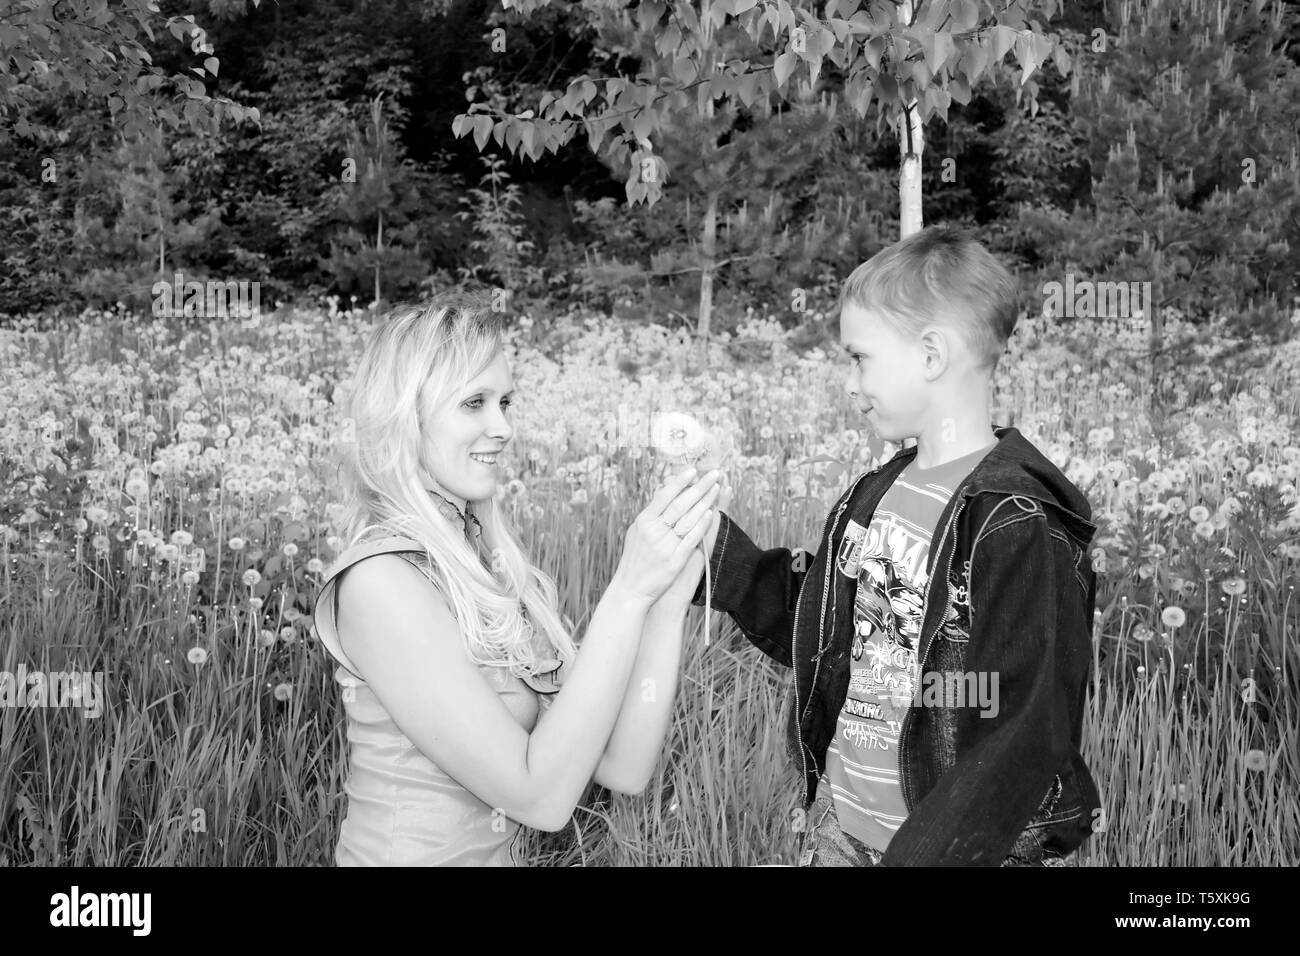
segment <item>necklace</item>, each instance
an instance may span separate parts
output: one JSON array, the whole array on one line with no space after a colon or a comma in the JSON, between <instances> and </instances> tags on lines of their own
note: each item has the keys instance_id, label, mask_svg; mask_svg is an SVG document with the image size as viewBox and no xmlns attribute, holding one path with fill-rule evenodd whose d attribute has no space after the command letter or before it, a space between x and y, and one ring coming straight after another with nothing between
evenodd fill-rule
<instances>
[{"instance_id":1,"label":"necklace","mask_svg":"<svg viewBox=\"0 0 1300 956\"><path fill-rule=\"evenodd\" d=\"M537 658L527 669L530 677L541 677L551 674L559 669L563 662L556 656L548 641L541 644L545 651L538 649L538 642L541 636L532 621L525 603L521 600L518 605L520 616L530 634L530 642ZM467 537L482 559L487 560L481 538L481 524L469 509L468 502L464 512L438 492L431 489L425 489L439 500L438 508L448 519L459 518L465 528ZM491 569L496 574L494 563Z\"/></svg>"},{"instance_id":2,"label":"necklace","mask_svg":"<svg viewBox=\"0 0 1300 956\"><path fill-rule=\"evenodd\" d=\"M463 529L467 537L476 546L481 535L481 524L469 509L468 502L464 511L438 492L431 489L425 489L432 495L438 498L443 503L438 506L443 515L450 519L454 517L460 520Z\"/></svg>"}]
</instances>

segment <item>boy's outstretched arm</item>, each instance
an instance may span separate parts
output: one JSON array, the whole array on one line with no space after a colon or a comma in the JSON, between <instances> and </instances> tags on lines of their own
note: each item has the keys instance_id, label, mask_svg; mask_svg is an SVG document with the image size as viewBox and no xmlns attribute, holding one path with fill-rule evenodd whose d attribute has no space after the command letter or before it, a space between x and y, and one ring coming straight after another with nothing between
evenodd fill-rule
<instances>
[{"instance_id":1,"label":"boy's outstretched arm","mask_svg":"<svg viewBox=\"0 0 1300 956\"><path fill-rule=\"evenodd\" d=\"M965 707L955 709L946 732L954 734L961 756L912 810L890 843L883 865L1000 865L1041 803L1076 743L1071 736L1071 712L1087 674L1087 647L1069 647L1075 601L1064 589L1079 587L1065 564L1065 581L1046 516L1041 512L996 528L979 542L979 563L971 569L970 599L971 631L964 664L992 690L988 705L967 701ZM1091 807L1081 811L1089 819Z\"/></svg>"},{"instance_id":2,"label":"boy's outstretched arm","mask_svg":"<svg viewBox=\"0 0 1300 956\"><path fill-rule=\"evenodd\" d=\"M780 664L792 667L792 638L795 607L812 556L784 548L762 550L724 513L720 512L716 536L710 549L711 604L713 608L728 613L751 643ZM703 607L705 581L702 575L691 604ZM726 506L720 498L719 508Z\"/></svg>"}]
</instances>

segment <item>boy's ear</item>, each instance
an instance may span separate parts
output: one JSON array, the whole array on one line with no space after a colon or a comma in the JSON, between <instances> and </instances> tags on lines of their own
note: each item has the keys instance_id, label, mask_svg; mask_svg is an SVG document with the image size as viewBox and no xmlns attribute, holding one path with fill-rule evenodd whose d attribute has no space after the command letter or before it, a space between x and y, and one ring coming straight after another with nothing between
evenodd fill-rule
<instances>
[{"instance_id":1,"label":"boy's ear","mask_svg":"<svg viewBox=\"0 0 1300 956\"><path fill-rule=\"evenodd\" d=\"M922 332L920 338L923 362L923 373L927 381L933 381L943 374L951 359L951 349L947 334L942 328L933 325Z\"/></svg>"}]
</instances>

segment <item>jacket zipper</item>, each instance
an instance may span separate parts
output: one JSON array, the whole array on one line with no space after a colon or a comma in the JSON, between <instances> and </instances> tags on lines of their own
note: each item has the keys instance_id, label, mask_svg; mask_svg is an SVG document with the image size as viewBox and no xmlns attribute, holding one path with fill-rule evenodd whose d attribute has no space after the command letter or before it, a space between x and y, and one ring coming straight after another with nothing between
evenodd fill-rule
<instances>
[{"instance_id":1,"label":"jacket zipper","mask_svg":"<svg viewBox=\"0 0 1300 956\"><path fill-rule=\"evenodd\" d=\"M923 672L929 648L938 631L951 613L954 599L953 590L949 585L947 579L955 554L957 542L954 532L947 561L943 568L943 585L947 593L944 611L931 633L928 641L923 638L919 651L917 680ZM908 707L899 736L900 781L909 814L913 808L913 802L909 776L906 763L902 758L902 748L914 715L915 707ZM946 542L949 532L953 530L966 500L959 490L957 504L940 539L939 548ZM927 583L927 594L926 607L928 610L930 587L936 577L932 576ZM936 562L934 570L938 572L941 566Z\"/></svg>"},{"instance_id":2,"label":"jacket zipper","mask_svg":"<svg viewBox=\"0 0 1300 956\"><path fill-rule=\"evenodd\" d=\"M818 632L818 651L814 663L814 671L810 685L814 690L824 648L824 624L831 577L830 570L837 556L832 553L834 531L838 529L838 523L861 482L882 470L883 464L859 477L835 513L828 517L822 536L827 539L827 561ZM807 576L805 576L796 605L795 617L792 632L792 664L794 668L794 713L801 764L801 775L802 805L806 807L808 794L806 749L802 736L803 711L799 700L797 659L798 626L803 590L807 583Z\"/></svg>"}]
</instances>

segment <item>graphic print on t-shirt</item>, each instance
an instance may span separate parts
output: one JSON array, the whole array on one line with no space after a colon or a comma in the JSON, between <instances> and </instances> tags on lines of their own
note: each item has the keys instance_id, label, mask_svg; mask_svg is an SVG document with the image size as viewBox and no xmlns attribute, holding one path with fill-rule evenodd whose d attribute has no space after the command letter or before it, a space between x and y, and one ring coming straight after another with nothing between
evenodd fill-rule
<instances>
[{"instance_id":1,"label":"graphic print on t-shirt","mask_svg":"<svg viewBox=\"0 0 1300 956\"><path fill-rule=\"evenodd\" d=\"M903 721L912 702L919 675L917 658L928 578L928 562L932 534L955 489L987 450L927 470L906 467L881 499L867 528L850 519L836 558L836 571L856 580L849 687L827 755L827 774L841 826L845 832L883 853L908 814L899 781L898 742Z\"/></svg>"},{"instance_id":2,"label":"graphic print on t-shirt","mask_svg":"<svg viewBox=\"0 0 1300 956\"><path fill-rule=\"evenodd\" d=\"M926 565L930 535L929 528L911 528L903 516L889 512L877 516L868 529L850 522L845 542L852 540L840 570L858 578L854 606L854 635L851 652L853 663L849 700L863 706L845 708L884 723L887 731L883 738L870 733L871 727L862 728L857 735L874 739L886 750L890 738L896 739L898 727L914 693L917 648L923 612Z\"/></svg>"}]
</instances>

